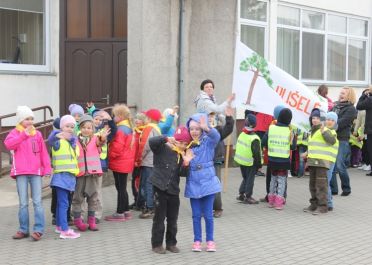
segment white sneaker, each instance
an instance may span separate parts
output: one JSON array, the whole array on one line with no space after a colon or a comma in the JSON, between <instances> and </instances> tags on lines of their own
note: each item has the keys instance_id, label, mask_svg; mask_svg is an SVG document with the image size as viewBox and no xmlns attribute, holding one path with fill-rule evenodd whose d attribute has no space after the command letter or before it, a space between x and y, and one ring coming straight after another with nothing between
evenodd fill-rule
<instances>
[{"instance_id":1,"label":"white sneaker","mask_svg":"<svg viewBox=\"0 0 372 265\"><path fill-rule=\"evenodd\" d=\"M367 165L363 164L361 166L357 167L357 169L362 170L363 170L363 168Z\"/></svg>"},{"instance_id":2,"label":"white sneaker","mask_svg":"<svg viewBox=\"0 0 372 265\"><path fill-rule=\"evenodd\" d=\"M75 232L73 229L69 229L66 231L61 231L60 236L61 239L75 239L80 237L80 233Z\"/></svg>"},{"instance_id":3,"label":"white sneaker","mask_svg":"<svg viewBox=\"0 0 372 265\"><path fill-rule=\"evenodd\" d=\"M288 176L286 177L291 178L293 177L289 171L288 174Z\"/></svg>"},{"instance_id":4,"label":"white sneaker","mask_svg":"<svg viewBox=\"0 0 372 265\"><path fill-rule=\"evenodd\" d=\"M362 169L365 171L371 171L371 166L369 165L367 166L366 164L365 167Z\"/></svg>"}]
</instances>

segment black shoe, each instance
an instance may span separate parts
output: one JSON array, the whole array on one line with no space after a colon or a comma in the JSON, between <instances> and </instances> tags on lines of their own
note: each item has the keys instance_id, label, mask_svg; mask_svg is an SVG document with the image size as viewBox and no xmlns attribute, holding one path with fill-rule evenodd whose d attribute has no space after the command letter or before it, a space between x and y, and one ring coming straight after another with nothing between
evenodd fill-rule
<instances>
[{"instance_id":1,"label":"black shoe","mask_svg":"<svg viewBox=\"0 0 372 265\"><path fill-rule=\"evenodd\" d=\"M245 198L244 194L240 194L237 198L236 196L236 200L243 202Z\"/></svg>"},{"instance_id":2,"label":"black shoe","mask_svg":"<svg viewBox=\"0 0 372 265\"><path fill-rule=\"evenodd\" d=\"M265 173L261 172L262 171L257 171L256 174L256 176L266 176Z\"/></svg>"},{"instance_id":3,"label":"black shoe","mask_svg":"<svg viewBox=\"0 0 372 265\"><path fill-rule=\"evenodd\" d=\"M336 196L337 194L338 196L338 192L332 192L332 195Z\"/></svg>"},{"instance_id":4,"label":"black shoe","mask_svg":"<svg viewBox=\"0 0 372 265\"><path fill-rule=\"evenodd\" d=\"M351 192L343 192L342 191L341 196L349 196Z\"/></svg>"},{"instance_id":5,"label":"black shoe","mask_svg":"<svg viewBox=\"0 0 372 265\"><path fill-rule=\"evenodd\" d=\"M56 218L54 216L52 219L52 225L56 225Z\"/></svg>"},{"instance_id":6,"label":"black shoe","mask_svg":"<svg viewBox=\"0 0 372 265\"><path fill-rule=\"evenodd\" d=\"M365 175L367 176L372 176L372 172L371 172L367 174Z\"/></svg>"},{"instance_id":7,"label":"black shoe","mask_svg":"<svg viewBox=\"0 0 372 265\"><path fill-rule=\"evenodd\" d=\"M328 211L333 211L333 207L328 207Z\"/></svg>"}]
</instances>

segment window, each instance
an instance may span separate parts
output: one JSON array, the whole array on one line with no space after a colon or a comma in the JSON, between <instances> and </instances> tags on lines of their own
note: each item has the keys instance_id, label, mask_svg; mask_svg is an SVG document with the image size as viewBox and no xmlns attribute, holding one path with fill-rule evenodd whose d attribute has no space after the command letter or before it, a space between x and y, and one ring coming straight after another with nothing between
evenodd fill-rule
<instances>
[{"instance_id":1,"label":"window","mask_svg":"<svg viewBox=\"0 0 372 265\"><path fill-rule=\"evenodd\" d=\"M48 0L30 0L26 1L20 0L0 0L0 70L7 71L48 71L48 61L49 55L47 51L47 38L49 38L46 12L49 7Z\"/></svg>"},{"instance_id":2,"label":"window","mask_svg":"<svg viewBox=\"0 0 372 265\"><path fill-rule=\"evenodd\" d=\"M241 41L249 47L260 55L264 57L267 55L267 51L266 39L268 23L268 5L267 1L249 0L241 0L240 5L240 31Z\"/></svg>"},{"instance_id":3,"label":"window","mask_svg":"<svg viewBox=\"0 0 372 265\"><path fill-rule=\"evenodd\" d=\"M333 83L367 83L367 70L368 64L367 60L368 34L368 21L363 19L343 15L298 8L290 5L278 5L277 30L277 65L295 77L310 83L326 82Z\"/></svg>"}]
</instances>

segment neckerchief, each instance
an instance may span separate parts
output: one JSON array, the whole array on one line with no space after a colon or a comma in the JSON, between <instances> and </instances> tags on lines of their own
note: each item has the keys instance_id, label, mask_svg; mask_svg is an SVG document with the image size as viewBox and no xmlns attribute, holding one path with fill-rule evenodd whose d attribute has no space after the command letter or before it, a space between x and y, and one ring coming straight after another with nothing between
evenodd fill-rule
<instances>
[{"instance_id":1,"label":"neckerchief","mask_svg":"<svg viewBox=\"0 0 372 265\"><path fill-rule=\"evenodd\" d=\"M87 136L85 136L79 135L79 140L85 150L86 148L89 143L91 139L91 137Z\"/></svg>"},{"instance_id":2,"label":"neckerchief","mask_svg":"<svg viewBox=\"0 0 372 265\"><path fill-rule=\"evenodd\" d=\"M162 134L160 129L158 125L159 124L152 123L148 123L147 126L149 126L155 129L159 134L160 136Z\"/></svg>"},{"instance_id":3,"label":"neckerchief","mask_svg":"<svg viewBox=\"0 0 372 265\"><path fill-rule=\"evenodd\" d=\"M145 127L146 126L137 126L139 127L135 127L134 130L135 132L140 133L142 132Z\"/></svg>"},{"instance_id":4,"label":"neckerchief","mask_svg":"<svg viewBox=\"0 0 372 265\"><path fill-rule=\"evenodd\" d=\"M197 138L196 140L192 140L189 144L186 149L188 149L193 146L197 146L200 145L200 142Z\"/></svg>"},{"instance_id":5,"label":"neckerchief","mask_svg":"<svg viewBox=\"0 0 372 265\"><path fill-rule=\"evenodd\" d=\"M17 124L16 126L16 130L20 131L18 132L22 132L26 129L20 124ZM33 128L30 133L30 136L32 136L36 135L36 130L37 129Z\"/></svg>"},{"instance_id":6,"label":"neckerchief","mask_svg":"<svg viewBox=\"0 0 372 265\"><path fill-rule=\"evenodd\" d=\"M172 148L172 150L176 152L177 154L178 159L177 160L177 164L179 164L181 156L184 154L184 151L181 151L177 146L173 145Z\"/></svg>"},{"instance_id":7,"label":"neckerchief","mask_svg":"<svg viewBox=\"0 0 372 265\"><path fill-rule=\"evenodd\" d=\"M116 125L118 126L122 126L122 125L126 126L130 128L132 128L132 126L130 124L128 119L124 120L123 120L117 123Z\"/></svg>"}]
</instances>

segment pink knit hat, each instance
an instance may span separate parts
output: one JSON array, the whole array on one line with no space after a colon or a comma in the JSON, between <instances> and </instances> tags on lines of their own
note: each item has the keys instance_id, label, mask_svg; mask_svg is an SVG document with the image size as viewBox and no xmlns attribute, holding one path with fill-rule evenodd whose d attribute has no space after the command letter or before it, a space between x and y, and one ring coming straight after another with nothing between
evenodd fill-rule
<instances>
[{"instance_id":1,"label":"pink knit hat","mask_svg":"<svg viewBox=\"0 0 372 265\"><path fill-rule=\"evenodd\" d=\"M174 134L174 137L176 141L190 143L192 139L190 134L188 130L185 126L179 126L176 130Z\"/></svg>"},{"instance_id":2,"label":"pink knit hat","mask_svg":"<svg viewBox=\"0 0 372 265\"><path fill-rule=\"evenodd\" d=\"M68 124L74 124L75 126L76 122L76 121L73 116L69 115L65 115L61 117L60 122L60 127L61 129Z\"/></svg>"}]
</instances>

